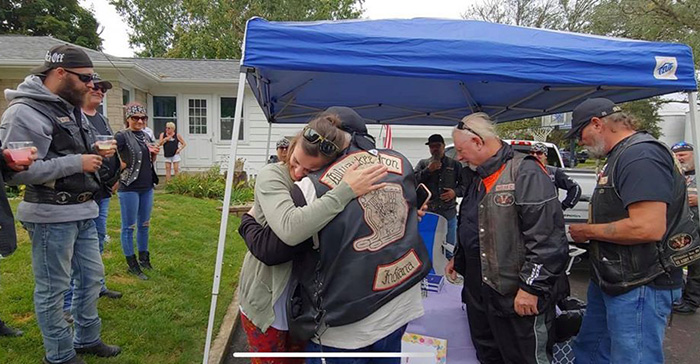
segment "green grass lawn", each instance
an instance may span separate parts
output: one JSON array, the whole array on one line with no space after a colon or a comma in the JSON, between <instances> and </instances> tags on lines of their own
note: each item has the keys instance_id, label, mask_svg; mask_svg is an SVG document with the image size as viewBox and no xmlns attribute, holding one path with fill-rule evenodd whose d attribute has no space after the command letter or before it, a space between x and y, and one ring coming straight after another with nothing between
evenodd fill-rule
<instances>
[{"instance_id":1,"label":"green grass lawn","mask_svg":"<svg viewBox=\"0 0 700 364\"><path fill-rule=\"evenodd\" d=\"M105 342L120 345L123 351L117 358L103 359L88 356L82 357L89 363L199 363L202 359L210 302L221 212L216 209L220 202L164 193L156 190L151 222L150 239L151 260L155 270L146 272L151 279L144 282L126 273L127 267L120 244L120 215L118 198L114 196L110 205L110 213L107 226L111 241L107 243L103 257L108 288L124 292L124 298L117 300L99 298L98 308L102 323L102 337ZM27 233L18 225L18 249L13 255L0 261L0 317L10 325L22 329L26 334L19 338L0 338L0 363L22 364L27 363L40 363L44 355L41 335L35 317L33 305L33 277L31 269L31 249ZM237 284L239 268L247 248L235 230L241 220L231 215L218 302L215 335ZM19 200L12 200L12 205L15 212Z\"/></svg>"}]
</instances>

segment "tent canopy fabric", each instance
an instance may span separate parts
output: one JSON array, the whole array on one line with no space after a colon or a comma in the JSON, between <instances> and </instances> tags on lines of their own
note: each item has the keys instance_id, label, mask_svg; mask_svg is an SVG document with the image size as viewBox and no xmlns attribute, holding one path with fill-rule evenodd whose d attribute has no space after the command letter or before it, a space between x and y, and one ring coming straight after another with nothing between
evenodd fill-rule
<instances>
[{"instance_id":1,"label":"tent canopy fabric","mask_svg":"<svg viewBox=\"0 0 700 364\"><path fill-rule=\"evenodd\" d=\"M353 107L371 123L426 125L453 125L468 113L484 111L500 122L569 111L587 97L606 97L618 103L674 92L697 90L691 48L682 44L639 41L512 26L476 21L431 19L326 21L322 22L271 22L255 17L247 23L242 68L248 72L247 79L269 122L278 123L302 123L328 106L341 105Z\"/></svg>"}]
</instances>

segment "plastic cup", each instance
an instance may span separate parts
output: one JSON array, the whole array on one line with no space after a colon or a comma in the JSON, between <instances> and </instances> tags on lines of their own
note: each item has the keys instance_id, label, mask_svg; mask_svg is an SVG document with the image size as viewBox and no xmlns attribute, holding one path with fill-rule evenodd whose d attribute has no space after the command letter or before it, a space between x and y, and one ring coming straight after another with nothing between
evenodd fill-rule
<instances>
[{"instance_id":1,"label":"plastic cup","mask_svg":"<svg viewBox=\"0 0 700 364\"><path fill-rule=\"evenodd\" d=\"M23 141L21 142L9 142L8 145L9 155L12 162L18 165L27 165L31 164L31 158L33 143L30 141Z\"/></svg>"},{"instance_id":2,"label":"plastic cup","mask_svg":"<svg viewBox=\"0 0 700 364\"><path fill-rule=\"evenodd\" d=\"M96 144L98 149L101 150L108 150L113 148L113 145L114 137L110 135L97 135L97 140Z\"/></svg>"}]
</instances>

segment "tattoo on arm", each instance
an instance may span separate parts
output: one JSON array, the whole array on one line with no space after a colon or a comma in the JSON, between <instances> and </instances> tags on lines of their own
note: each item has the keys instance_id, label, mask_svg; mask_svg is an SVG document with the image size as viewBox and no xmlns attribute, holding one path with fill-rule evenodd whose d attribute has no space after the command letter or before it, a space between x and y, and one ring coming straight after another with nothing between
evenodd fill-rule
<instances>
[{"instance_id":1,"label":"tattoo on arm","mask_svg":"<svg viewBox=\"0 0 700 364\"><path fill-rule=\"evenodd\" d=\"M615 236L617 231L615 223L609 223L604 227L603 231L606 236L611 237Z\"/></svg>"}]
</instances>

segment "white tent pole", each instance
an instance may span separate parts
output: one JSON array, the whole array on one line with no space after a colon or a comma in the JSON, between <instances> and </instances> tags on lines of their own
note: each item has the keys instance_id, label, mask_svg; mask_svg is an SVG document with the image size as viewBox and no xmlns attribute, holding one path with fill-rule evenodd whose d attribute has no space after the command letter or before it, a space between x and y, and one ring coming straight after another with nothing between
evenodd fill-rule
<instances>
[{"instance_id":1,"label":"white tent pole","mask_svg":"<svg viewBox=\"0 0 700 364\"><path fill-rule=\"evenodd\" d=\"M271 133L271 129L272 123L268 122L268 131L266 148L266 152L265 156L266 160L270 157L270 151Z\"/></svg>"},{"instance_id":2,"label":"white tent pole","mask_svg":"<svg viewBox=\"0 0 700 364\"><path fill-rule=\"evenodd\" d=\"M246 72L241 72L239 76L237 97L233 127L231 135L231 140L227 170L226 184L218 242L216 262L212 290L212 297L206 336L206 340L203 360L203 364L208 364L208 358L210 350L219 289L226 237L230 203L238 141L238 133L240 126L243 111L242 109L246 79Z\"/></svg>"},{"instance_id":3,"label":"white tent pole","mask_svg":"<svg viewBox=\"0 0 700 364\"><path fill-rule=\"evenodd\" d=\"M697 99L697 92L688 92L689 110L692 138L693 144L696 148L700 145L699 140L700 142L700 130L698 127L698 122L700 122L700 113L698 112ZM700 171L700 159L696 152L694 160L695 171Z\"/></svg>"}]
</instances>

